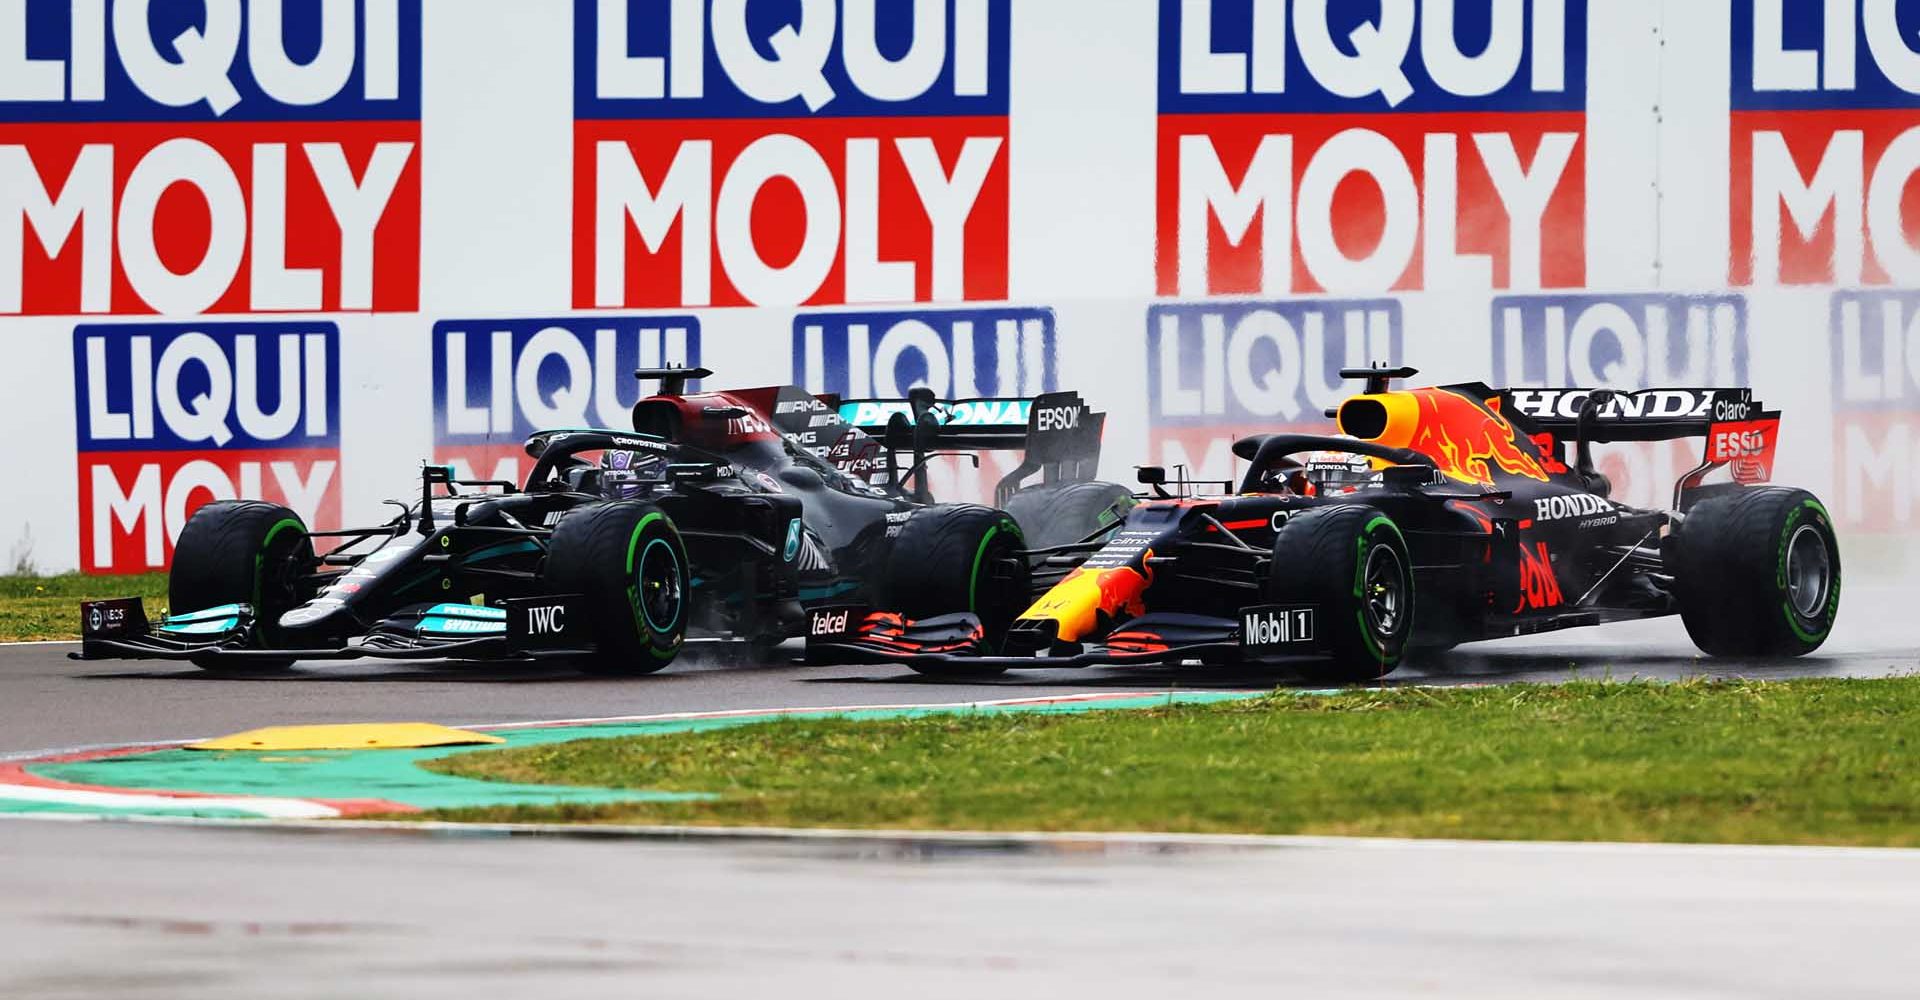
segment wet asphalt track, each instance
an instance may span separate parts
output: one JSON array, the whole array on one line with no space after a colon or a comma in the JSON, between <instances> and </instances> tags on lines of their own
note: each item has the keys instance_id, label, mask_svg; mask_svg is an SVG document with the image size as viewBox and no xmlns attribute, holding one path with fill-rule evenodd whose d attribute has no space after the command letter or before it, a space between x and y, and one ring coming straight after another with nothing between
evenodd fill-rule
<instances>
[{"instance_id":1,"label":"wet asphalt track","mask_svg":"<svg viewBox=\"0 0 1920 1000\"><path fill-rule=\"evenodd\" d=\"M209 737L270 724L427 720L454 725L737 709L973 701L1079 692L1185 689L1266 689L1303 683L1285 672L1178 668L1021 671L987 682L938 682L892 666L801 666L778 662L737 662L721 651L677 662L659 675L613 680L536 667L389 662L319 663L245 677L212 676L186 664L123 661L75 662L65 657L75 644L0 645L0 753L98 744ZM1850 586L1834 637L1813 657L1769 661L1712 661L1699 658L1677 619L1663 619L1471 645L1394 673L1393 682L1450 683L1554 682L1574 677L1650 677L1672 679L1705 674L1773 678L1808 675L1870 677L1920 671L1920 595L1894 585Z\"/></svg>"},{"instance_id":2,"label":"wet asphalt track","mask_svg":"<svg viewBox=\"0 0 1920 1000\"><path fill-rule=\"evenodd\" d=\"M879 842L807 844L615 842L183 829L123 824L9 821L0 834L0 997L665 996L1167 996L1210 992L1325 997L1911 997L1920 971L1910 932L1920 924L1920 853L1427 844L999 852ZM1161 669L1025 672L994 683L937 683L894 668L686 662L653 677L614 681L528 669L430 664L319 666L248 678L213 678L187 666L69 662L59 644L0 647L0 752L215 735L273 723L403 720L478 723L745 708L972 701L1092 690L1259 689L1299 683L1283 674ZM1393 679L1426 683L1556 681L1571 677L1882 676L1920 671L1910 586L1852 587L1834 639L1816 657L1774 662L1700 661L1674 619L1471 646Z\"/></svg>"}]
</instances>

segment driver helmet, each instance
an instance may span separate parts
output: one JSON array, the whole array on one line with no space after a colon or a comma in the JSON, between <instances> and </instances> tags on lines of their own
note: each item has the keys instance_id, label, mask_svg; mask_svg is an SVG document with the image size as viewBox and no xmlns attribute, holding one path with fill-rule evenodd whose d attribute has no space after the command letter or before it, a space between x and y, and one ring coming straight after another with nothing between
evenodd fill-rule
<instances>
[{"instance_id":1,"label":"driver helmet","mask_svg":"<svg viewBox=\"0 0 1920 1000\"><path fill-rule=\"evenodd\" d=\"M1377 481L1377 476L1370 461L1366 457L1346 452L1322 451L1309 454L1304 459L1304 477L1319 497L1355 492L1365 485Z\"/></svg>"}]
</instances>

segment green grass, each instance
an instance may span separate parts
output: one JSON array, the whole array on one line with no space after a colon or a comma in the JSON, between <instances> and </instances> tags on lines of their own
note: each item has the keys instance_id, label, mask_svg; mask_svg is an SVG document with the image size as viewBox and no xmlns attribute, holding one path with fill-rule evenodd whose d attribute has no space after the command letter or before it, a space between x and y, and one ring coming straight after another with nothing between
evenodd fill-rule
<instances>
[{"instance_id":1,"label":"green grass","mask_svg":"<svg viewBox=\"0 0 1920 1000\"><path fill-rule=\"evenodd\" d=\"M21 576L0 576L0 641L79 639L79 602L83 600L136 596L146 598L148 615L157 615L166 605L166 577L164 573L121 576L93 576L72 573L47 577Z\"/></svg>"},{"instance_id":2,"label":"green grass","mask_svg":"<svg viewBox=\"0 0 1920 1000\"><path fill-rule=\"evenodd\" d=\"M1920 845L1920 677L1865 681L1614 683L1370 691L1072 715L970 713L885 721L787 720L687 734L594 740L453 756L427 766L474 778L720 793L716 802L447 811L434 818L935 829L1172 831L1521 839Z\"/></svg>"}]
</instances>

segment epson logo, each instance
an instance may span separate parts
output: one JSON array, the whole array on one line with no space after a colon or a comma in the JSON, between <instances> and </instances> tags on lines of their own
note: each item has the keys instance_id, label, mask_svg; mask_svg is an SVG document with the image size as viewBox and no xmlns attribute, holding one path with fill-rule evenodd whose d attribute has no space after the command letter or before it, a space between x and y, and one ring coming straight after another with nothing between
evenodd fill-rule
<instances>
[{"instance_id":1,"label":"epson logo","mask_svg":"<svg viewBox=\"0 0 1920 1000\"><path fill-rule=\"evenodd\" d=\"M552 605L531 607L527 608L527 627L529 635L555 635L565 632L566 605Z\"/></svg>"},{"instance_id":2,"label":"epson logo","mask_svg":"<svg viewBox=\"0 0 1920 1000\"><path fill-rule=\"evenodd\" d=\"M1614 513L1615 507L1609 500L1589 494L1573 494L1541 498L1535 501L1535 519L1543 522L1610 514Z\"/></svg>"},{"instance_id":3,"label":"epson logo","mask_svg":"<svg viewBox=\"0 0 1920 1000\"><path fill-rule=\"evenodd\" d=\"M1584 386L1635 389L1667 385L1743 385L1748 379L1749 341L1746 300L1739 294L1676 295L1666 294L1579 294L1571 295L1498 297L1493 302L1494 350L1493 384L1507 386Z\"/></svg>"},{"instance_id":4,"label":"epson logo","mask_svg":"<svg viewBox=\"0 0 1920 1000\"><path fill-rule=\"evenodd\" d=\"M803 314L793 321L794 380L813 393L836 393L848 398L899 398L915 387L930 387L940 398L959 399L988 396L1031 396L1056 389L1055 318L1049 309L1011 308L1003 309Z\"/></svg>"},{"instance_id":5,"label":"epson logo","mask_svg":"<svg viewBox=\"0 0 1920 1000\"><path fill-rule=\"evenodd\" d=\"M1079 425L1082 409L1075 407L1048 407L1039 409L1035 415L1036 430L1042 432L1075 430Z\"/></svg>"},{"instance_id":6,"label":"epson logo","mask_svg":"<svg viewBox=\"0 0 1920 1000\"><path fill-rule=\"evenodd\" d=\"M1314 611L1310 608L1259 607L1246 609L1242 612L1241 645L1251 650L1308 644L1314 642Z\"/></svg>"}]
</instances>

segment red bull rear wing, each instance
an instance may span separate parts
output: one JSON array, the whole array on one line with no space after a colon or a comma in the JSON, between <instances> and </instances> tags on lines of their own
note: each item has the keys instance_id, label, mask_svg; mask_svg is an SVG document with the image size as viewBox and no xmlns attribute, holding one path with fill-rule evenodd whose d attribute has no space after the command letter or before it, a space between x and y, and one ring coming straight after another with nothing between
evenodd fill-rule
<instances>
[{"instance_id":1,"label":"red bull rear wing","mask_svg":"<svg viewBox=\"0 0 1920 1000\"><path fill-rule=\"evenodd\" d=\"M1676 440L1697 437L1705 439L1703 466L1691 477L1695 480L1715 468L1728 467L1735 482L1750 484L1770 481L1779 437L1780 411L1768 409L1744 388L1657 388L1634 391L1595 389L1507 389L1501 394L1506 412L1528 424L1543 452L1558 453L1561 445L1583 441L1594 443Z\"/></svg>"}]
</instances>

